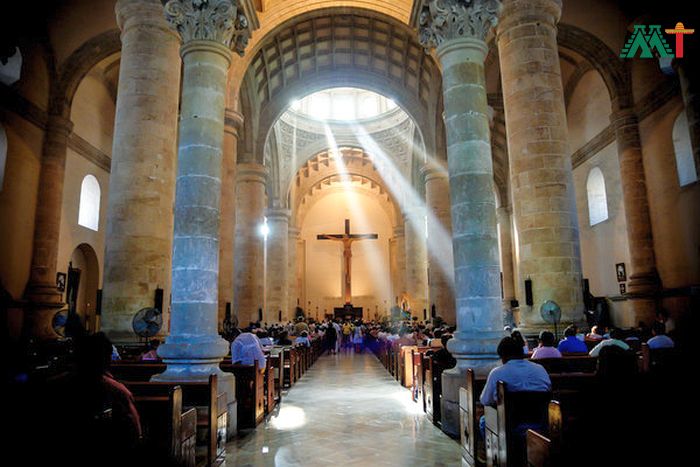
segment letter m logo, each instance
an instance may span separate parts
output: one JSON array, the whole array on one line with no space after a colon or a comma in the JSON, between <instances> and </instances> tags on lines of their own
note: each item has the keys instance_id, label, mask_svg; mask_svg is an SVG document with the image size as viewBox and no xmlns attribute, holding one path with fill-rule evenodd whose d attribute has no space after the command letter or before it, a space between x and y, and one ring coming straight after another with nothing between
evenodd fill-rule
<instances>
[{"instance_id":1,"label":"letter m logo","mask_svg":"<svg viewBox=\"0 0 700 467\"><path fill-rule=\"evenodd\" d=\"M649 32L646 25L635 25L634 30L622 49L620 56L622 58L635 58L637 55L640 58L649 58L662 57L673 58L674 54L662 34L660 25L649 25ZM657 55L653 54L655 50Z\"/></svg>"}]
</instances>

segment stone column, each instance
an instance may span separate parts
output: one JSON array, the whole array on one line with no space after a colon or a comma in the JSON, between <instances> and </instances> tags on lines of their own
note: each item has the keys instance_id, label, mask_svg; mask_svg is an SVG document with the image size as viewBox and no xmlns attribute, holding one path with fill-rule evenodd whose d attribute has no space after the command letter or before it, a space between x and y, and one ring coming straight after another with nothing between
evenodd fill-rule
<instances>
[{"instance_id":1,"label":"stone column","mask_svg":"<svg viewBox=\"0 0 700 467\"><path fill-rule=\"evenodd\" d=\"M428 281L427 268L427 247L425 233L425 208L413 207L408 209L404 215L405 237L405 251L406 291L409 297L412 316L420 320L424 319L423 309L428 309L427 296Z\"/></svg>"},{"instance_id":2,"label":"stone column","mask_svg":"<svg viewBox=\"0 0 700 467\"><path fill-rule=\"evenodd\" d=\"M235 201L236 168L237 158L237 147L239 132L243 123L243 115L232 109L225 110L222 174L221 199L220 248L219 289L218 303L219 301L218 322L220 326L225 316L226 304L230 303L233 310L234 294L234 237L236 224Z\"/></svg>"},{"instance_id":3,"label":"stone column","mask_svg":"<svg viewBox=\"0 0 700 467\"><path fill-rule=\"evenodd\" d=\"M217 328L221 178L227 75L231 60L231 41L247 23L238 4L226 0L170 0L165 7L166 17L182 36L183 79L179 136L172 270L173 297L170 335L157 351L167 365L166 371L152 378L157 381L206 381L211 373L219 376L219 391L226 392L230 403L235 399L233 375L220 370L219 363L228 351L228 343L219 336ZM236 39L237 51L242 52L241 42Z\"/></svg>"},{"instance_id":4,"label":"stone column","mask_svg":"<svg viewBox=\"0 0 700 467\"><path fill-rule=\"evenodd\" d=\"M289 227L290 211L286 209L274 208L267 210L266 214L269 231L266 244L267 248L266 257L267 262L265 291L266 297L266 312L263 320L269 322L277 322L280 309L282 312L282 317L285 321L292 318L288 308L289 302L289 253L290 249L289 242Z\"/></svg>"},{"instance_id":5,"label":"stone column","mask_svg":"<svg viewBox=\"0 0 700 467\"><path fill-rule=\"evenodd\" d=\"M454 264L457 331L447 347L457 360L457 367L442 374L443 396L442 403L443 431L454 436L459 433L459 387L464 385L467 369L472 368L479 374L485 374L497 363L496 346L502 334L498 247L488 109L484 70L484 61L487 53L486 36L497 20L501 2L493 0L474 0L469 3L458 0L423 0L419 6L420 12L414 10L414 23L419 23L421 43L427 47L437 47L437 56L441 63L451 208Z\"/></svg>"},{"instance_id":6,"label":"stone column","mask_svg":"<svg viewBox=\"0 0 700 467\"><path fill-rule=\"evenodd\" d=\"M455 316L454 285L454 269L452 245L452 225L450 213L449 182L448 173L446 169L434 163L424 166L421 170L425 180L426 205L429 213L427 225L428 233L428 255L429 295L428 312L430 317L430 309L435 305L437 315L443 318L447 323L454 325L456 321Z\"/></svg>"},{"instance_id":7,"label":"stone column","mask_svg":"<svg viewBox=\"0 0 700 467\"><path fill-rule=\"evenodd\" d=\"M176 147L180 73L179 38L165 20L162 4L157 0L119 0L116 5L117 20L121 30L122 47L111 166L105 245L102 328L115 342L138 341L132 329L132 316L142 308L154 306L156 288L163 288L164 325L161 333L167 333L167 316L171 286L171 266L176 155Z\"/></svg>"},{"instance_id":8,"label":"stone column","mask_svg":"<svg viewBox=\"0 0 700 467\"><path fill-rule=\"evenodd\" d=\"M236 184L236 231L234 249L234 309L238 316L240 323L245 324L258 319L258 309L264 307L264 239L260 229L264 221L265 201L266 171L263 165L255 163L239 163L237 167Z\"/></svg>"},{"instance_id":9,"label":"stone column","mask_svg":"<svg viewBox=\"0 0 700 467\"><path fill-rule=\"evenodd\" d=\"M397 302L406 291L406 258L405 235L405 230L403 225L398 225L393 230L393 236L390 243L390 247L392 284L392 298L393 302L389 304L389 308L398 304Z\"/></svg>"},{"instance_id":10,"label":"stone column","mask_svg":"<svg viewBox=\"0 0 700 467\"><path fill-rule=\"evenodd\" d=\"M288 303L287 308L290 319L294 317L295 309L298 303L305 311L307 317L311 315L303 299L299 285L299 278L298 274L299 268L298 257L299 253L298 248L298 243L300 239L300 230L290 225L288 228Z\"/></svg>"},{"instance_id":11,"label":"stone column","mask_svg":"<svg viewBox=\"0 0 700 467\"><path fill-rule=\"evenodd\" d=\"M502 276L503 298L503 308L506 309L510 308L510 302L515 299L515 295L513 257L511 217L511 208L503 206L497 209L497 220L500 237L501 272Z\"/></svg>"},{"instance_id":12,"label":"stone column","mask_svg":"<svg viewBox=\"0 0 700 467\"><path fill-rule=\"evenodd\" d=\"M557 41L557 25L561 12L561 0L507 0L504 5L497 33L510 163L513 209L519 241L519 287L524 287L524 281L529 277L532 281L534 306L526 307L524 290L520 292L522 326L526 332L535 333L552 327L541 319L539 308L545 300L554 300L562 309L562 322L581 321L583 308L581 264L577 215L575 205L571 161L568 145L568 133Z\"/></svg>"},{"instance_id":13,"label":"stone column","mask_svg":"<svg viewBox=\"0 0 700 467\"><path fill-rule=\"evenodd\" d=\"M627 290L635 315L635 323L642 320L648 323L655 319L655 303L654 296L660 287L660 280L656 269L652 230L638 122L636 115L630 107L613 113L611 120L616 133L623 199L627 229L627 236L630 255Z\"/></svg>"},{"instance_id":14,"label":"stone column","mask_svg":"<svg viewBox=\"0 0 700 467\"><path fill-rule=\"evenodd\" d=\"M28 301L24 326L24 334L41 339L49 339L58 337L52 327L53 316L64 305L61 292L57 291L56 276L66 157L68 137L72 131L73 123L65 117L53 113L49 117L44 139L35 220L33 248L30 275L25 294Z\"/></svg>"}]
</instances>

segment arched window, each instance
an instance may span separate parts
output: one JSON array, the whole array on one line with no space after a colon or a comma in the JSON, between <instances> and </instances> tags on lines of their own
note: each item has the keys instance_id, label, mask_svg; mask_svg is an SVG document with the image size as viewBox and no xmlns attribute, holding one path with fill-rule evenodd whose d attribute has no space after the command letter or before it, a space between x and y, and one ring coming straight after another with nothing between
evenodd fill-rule
<instances>
[{"instance_id":1,"label":"arched window","mask_svg":"<svg viewBox=\"0 0 700 467\"><path fill-rule=\"evenodd\" d=\"M693 156L690 138L686 112L682 111L677 117L672 131L672 135L677 168L678 177L680 186L684 186L692 183L698 180L697 170Z\"/></svg>"},{"instance_id":2,"label":"arched window","mask_svg":"<svg viewBox=\"0 0 700 467\"><path fill-rule=\"evenodd\" d=\"M101 192L99 183L93 175L88 174L83 179L81 187L78 224L95 231L98 231L99 223L100 202Z\"/></svg>"},{"instance_id":3,"label":"arched window","mask_svg":"<svg viewBox=\"0 0 700 467\"><path fill-rule=\"evenodd\" d=\"M7 140L7 136L3 126L0 124L0 191L2 191L4 183L5 168L6 164L7 156L8 145Z\"/></svg>"},{"instance_id":4,"label":"arched window","mask_svg":"<svg viewBox=\"0 0 700 467\"><path fill-rule=\"evenodd\" d=\"M591 226L599 223L609 218L608 217L607 200L604 176L600 168L594 167L589 173L586 186L589 212L589 222Z\"/></svg>"}]
</instances>

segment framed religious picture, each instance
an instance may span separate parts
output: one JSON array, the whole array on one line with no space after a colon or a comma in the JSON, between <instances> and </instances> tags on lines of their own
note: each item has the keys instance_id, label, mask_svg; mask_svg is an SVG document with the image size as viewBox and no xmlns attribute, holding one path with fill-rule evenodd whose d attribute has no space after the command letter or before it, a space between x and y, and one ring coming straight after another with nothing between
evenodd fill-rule
<instances>
[{"instance_id":1,"label":"framed religious picture","mask_svg":"<svg viewBox=\"0 0 700 467\"><path fill-rule=\"evenodd\" d=\"M64 292L66 287L66 280L67 276L66 273L61 272L57 272L56 277L56 282L57 290L61 292Z\"/></svg>"},{"instance_id":2,"label":"framed religious picture","mask_svg":"<svg viewBox=\"0 0 700 467\"><path fill-rule=\"evenodd\" d=\"M615 265L616 269L617 281L620 282L625 282L627 279L626 272L625 263L618 263Z\"/></svg>"},{"instance_id":3,"label":"framed religious picture","mask_svg":"<svg viewBox=\"0 0 700 467\"><path fill-rule=\"evenodd\" d=\"M626 283L622 282L623 283L619 283L619 288L621 296L622 295L626 294Z\"/></svg>"}]
</instances>

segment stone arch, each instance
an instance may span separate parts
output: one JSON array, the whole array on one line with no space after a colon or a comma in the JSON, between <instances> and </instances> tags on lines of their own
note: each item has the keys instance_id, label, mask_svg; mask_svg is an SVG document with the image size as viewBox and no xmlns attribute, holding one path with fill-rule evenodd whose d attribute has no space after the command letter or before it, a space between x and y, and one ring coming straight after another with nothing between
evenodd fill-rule
<instances>
[{"instance_id":1,"label":"stone arch","mask_svg":"<svg viewBox=\"0 0 700 467\"><path fill-rule=\"evenodd\" d=\"M87 41L71 54L61 66L57 74L57 78L52 87L49 105L49 113L69 118L70 110L75 93L81 81L97 63L121 51L121 42L119 30L113 29L98 35Z\"/></svg>"},{"instance_id":2,"label":"stone arch","mask_svg":"<svg viewBox=\"0 0 700 467\"><path fill-rule=\"evenodd\" d=\"M100 281L100 272L99 261L94 248L89 243L80 243L73 251L70 259L72 268L80 270L80 275L79 284L76 295L76 311L87 330L93 332L97 330L98 324L96 313L97 297ZM69 302L70 297L66 296L66 301Z\"/></svg>"}]
</instances>

